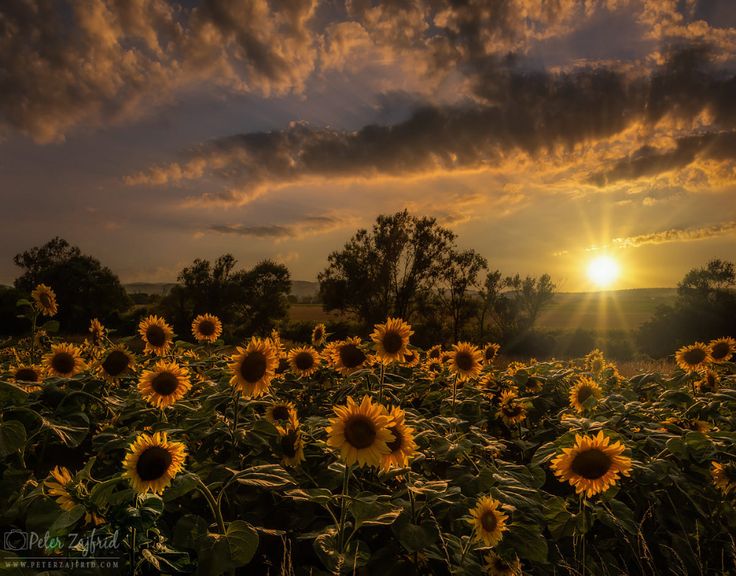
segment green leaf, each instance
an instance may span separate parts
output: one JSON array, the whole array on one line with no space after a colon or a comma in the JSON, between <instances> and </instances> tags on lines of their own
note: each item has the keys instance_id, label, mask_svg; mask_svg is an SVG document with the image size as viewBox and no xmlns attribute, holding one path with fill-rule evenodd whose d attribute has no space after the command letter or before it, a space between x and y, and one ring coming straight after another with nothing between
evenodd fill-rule
<instances>
[{"instance_id":1,"label":"green leaf","mask_svg":"<svg viewBox=\"0 0 736 576\"><path fill-rule=\"evenodd\" d=\"M239 472L237 481L241 484L263 488L279 488L296 484L293 478L284 468L279 465L273 464L266 464L252 467L242 472Z\"/></svg>"},{"instance_id":2,"label":"green leaf","mask_svg":"<svg viewBox=\"0 0 736 576\"><path fill-rule=\"evenodd\" d=\"M173 533L173 545L178 548L196 550L206 538L208 533L208 522L203 518L197 515L191 514L187 514L179 519L174 528Z\"/></svg>"},{"instance_id":3,"label":"green leaf","mask_svg":"<svg viewBox=\"0 0 736 576\"><path fill-rule=\"evenodd\" d=\"M572 536L575 529L575 518L567 509L565 500L559 497L555 497L547 502L544 517L547 523L547 528L554 539L559 539Z\"/></svg>"},{"instance_id":4,"label":"green leaf","mask_svg":"<svg viewBox=\"0 0 736 576\"><path fill-rule=\"evenodd\" d=\"M505 543L514 549L521 559L541 563L547 563L547 559L548 549L546 540L542 534L540 527L536 525L516 524L512 524L509 530L504 537Z\"/></svg>"},{"instance_id":5,"label":"green leaf","mask_svg":"<svg viewBox=\"0 0 736 576\"><path fill-rule=\"evenodd\" d=\"M332 500L333 496L332 492L325 488L317 488L301 489L302 488L285 491L284 495L296 501L307 501L322 505L326 505Z\"/></svg>"},{"instance_id":6,"label":"green leaf","mask_svg":"<svg viewBox=\"0 0 736 576\"><path fill-rule=\"evenodd\" d=\"M3 381L0 381L0 403L4 405L11 404L17 406L27 403L27 398L28 394L21 388L11 383Z\"/></svg>"},{"instance_id":7,"label":"green leaf","mask_svg":"<svg viewBox=\"0 0 736 576\"><path fill-rule=\"evenodd\" d=\"M59 332L60 325L58 320L50 320L41 325L40 329L45 331L50 334Z\"/></svg>"},{"instance_id":8,"label":"green leaf","mask_svg":"<svg viewBox=\"0 0 736 576\"><path fill-rule=\"evenodd\" d=\"M68 511L64 510L54 521L52 525L48 528L50 536L54 537L68 533L69 529L73 527L85 514L85 510L83 506L77 504L73 509Z\"/></svg>"},{"instance_id":9,"label":"green leaf","mask_svg":"<svg viewBox=\"0 0 736 576\"><path fill-rule=\"evenodd\" d=\"M350 507L350 511L355 521L355 528L365 525L390 525L394 522L401 512L401 508L394 507L387 503L375 502L366 502L358 499L354 501Z\"/></svg>"},{"instance_id":10,"label":"green leaf","mask_svg":"<svg viewBox=\"0 0 736 576\"><path fill-rule=\"evenodd\" d=\"M258 533L247 523L243 521L234 521L229 524L224 535L211 533L205 544L204 548L200 548L198 574L210 576L217 576L223 573L248 564L256 553L259 543Z\"/></svg>"},{"instance_id":11,"label":"green leaf","mask_svg":"<svg viewBox=\"0 0 736 576\"><path fill-rule=\"evenodd\" d=\"M0 423L0 458L4 458L24 448L26 441L26 430L22 423L15 420Z\"/></svg>"},{"instance_id":12,"label":"green leaf","mask_svg":"<svg viewBox=\"0 0 736 576\"><path fill-rule=\"evenodd\" d=\"M613 499L606 503L608 510L604 509L599 509L596 516L604 524L610 527L622 529L630 534L637 534L638 528L633 511L621 501Z\"/></svg>"}]
</instances>

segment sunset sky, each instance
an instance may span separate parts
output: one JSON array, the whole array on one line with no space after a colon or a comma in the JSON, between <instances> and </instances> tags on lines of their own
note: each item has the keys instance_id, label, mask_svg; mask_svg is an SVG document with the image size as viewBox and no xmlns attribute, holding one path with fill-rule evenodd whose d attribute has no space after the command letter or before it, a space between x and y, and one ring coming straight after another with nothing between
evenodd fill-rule
<instances>
[{"instance_id":1,"label":"sunset sky","mask_svg":"<svg viewBox=\"0 0 736 576\"><path fill-rule=\"evenodd\" d=\"M247 268L266 257L286 263L294 279L315 280L331 252L381 214L408 208L415 214L433 216L456 232L460 246L476 249L503 273L550 274L563 292L591 289L586 264L597 255L609 254L621 267L617 288L674 286L688 270L716 257L736 260L736 3L732 0L384 0L13 0L0 2L0 281L9 284L18 274L12 255L59 235L104 262L126 282L175 280L178 271L197 257L213 259L229 251Z\"/></svg>"}]
</instances>

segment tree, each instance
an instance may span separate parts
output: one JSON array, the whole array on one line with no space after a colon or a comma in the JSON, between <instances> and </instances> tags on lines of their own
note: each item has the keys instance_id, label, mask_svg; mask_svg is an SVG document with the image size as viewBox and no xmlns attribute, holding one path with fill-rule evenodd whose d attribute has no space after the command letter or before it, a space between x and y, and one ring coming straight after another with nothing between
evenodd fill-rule
<instances>
[{"instance_id":1,"label":"tree","mask_svg":"<svg viewBox=\"0 0 736 576\"><path fill-rule=\"evenodd\" d=\"M171 321L176 332L182 337L190 337L191 320L198 314L209 313L217 315L223 323L226 335L233 338L254 334L266 335L288 312L288 296L291 285L288 268L268 260L262 261L249 270L235 271L236 260L231 254L225 254L212 263L208 260L196 259L178 275L178 283L160 304L160 311Z\"/></svg>"},{"instance_id":2,"label":"tree","mask_svg":"<svg viewBox=\"0 0 736 576\"><path fill-rule=\"evenodd\" d=\"M478 277L481 271L487 269L487 260L472 249L459 252L451 249L445 257L445 264L442 276L444 285L439 291L439 297L450 316L452 329L453 340L456 344L460 337L460 331L465 322L473 315L474 310L471 304L471 297L470 290L478 287Z\"/></svg>"},{"instance_id":3,"label":"tree","mask_svg":"<svg viewBox=\"0 0 736 576\"><path fill-rule=\"evenodd\" d=\"M369 325L393 315L410 320L418 300L433 290L443 272L444 256L452 247L455 237L454 233L438 224L434 218L412 216L405 210L390 216L379 215L371 231L360 229L341 251L334 251L328 258L328 266L319 276L320 294L325 310L339 310L353 312Z\"/></svg>"},{"instance_id":4,"label":"tree","mask_svg":"<svg viewBox=\"0 0 736 576\"><path fill-rule=\"evenodd\" d=\"M63 330L75 332L85 332L92 318L97 317L105 323L115 325L118 315L129 307L131 301L118 278L109 268L105 267L95 258L82 254L79 248L71 245L64 239L56 237L43 245L18 254L14 258L14 263L25 271L15 281L15 287L25 293L30 293L37 284L42 283L51 287L56 293L59 306L57 317Z\"/></svg>"},{"instance_id":5,"label":"tree","mask_svg":"<svg viewBox=\"0 0 736 576\"><path fill-rule=\"evenodd\" d=\"M671 305L659 306L651 319L640 327L637 336L639 347L646 353L653 357L661 357L672 355L679 347L697 341L707 341L723 336L736 336L736 269L733 263L717 259L708 262L705 267L690 270L678 285L676 301Z\"/></svg>"}]
</instances>

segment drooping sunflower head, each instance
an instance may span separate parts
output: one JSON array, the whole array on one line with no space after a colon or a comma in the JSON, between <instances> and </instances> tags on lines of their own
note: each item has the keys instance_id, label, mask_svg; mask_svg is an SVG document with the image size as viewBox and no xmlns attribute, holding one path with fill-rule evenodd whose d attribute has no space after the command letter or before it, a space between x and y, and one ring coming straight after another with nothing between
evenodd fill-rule
<instances>
[{"instance_id":1,"label":"drooping sunflower head","mask_svg":"<svg viewBox=\"0 0 736 576\"><path fill-rule=\"evenodd\" d=\"M237 346L236 353L231 356L231 361L228 365L233 374L229 383L236 388L247 398L258 397L266 393L274 376L279 363L278 354L270 340L253 337L245 348Z\"/></svg>"},{"instance_id":2,"label":"drooping sunflower head","mask_svg":"<svg viewBox=\"0 0 736 576\"><path fill-rule=\"evenodd\" d=\"M522 576L522 566L518 556L513 560L506 559L493 552L492 552L484 557L485 563L485 569L488 576Z\"/></svg>"},{"instance_id":3,"label":"drooping sunflower head","mask_svg":"<svg viewBox=\"0 0 736 576\"><path fill-rule=\"evenodd\" d=\"M490 496L482 496L477 502L475 507L470 509L471 518L467 520L474 527L474 539L489 547L494 546L503 538L503 532L507 530L506 521L509 518L499 508L501 503Z\"/></svg>"},{"instance_id":4,"label":"drooping sunflower head","mask_svg":"<svg viewBox=\"0 0 736 576\"><path fill-rule=\"evenodd\" d=\"M320 356L317 350L310 346L303 346L289 350L288 357L288 361L291 371L300 377L308 377L315 373L319 368L320 362Z\"/></svg>"},{"instance_id":5,"label":"drooping sunflower head","mask_svg":"<svg viewBox=\"0 0 736 576\"><path fill-rule=\"evenodd\" d=\"M720 463L713 461L711 464L711 472L714 484L723 494L727 496L732 493L736 494L736 462Z\"/></svg>"},{"instance_id":6,"label":"drooping sunflower head","mask_svg":"<svg viewBox=\"0 0 736 576\"><path fill-rule=\"evenodd\" d=\"M58 307L55 292L50 287L43 284L38 284L32 292L31 295L33 299L35 309L40 313L46 316L51 317L55 315L58 311Z\"/></svg>"},{"instance_id":7,"label":"drooping sunflower head","mask_svg":"<svg viewBox=\"0 0 736 576\"><path fill-rule=\"evenodd\" d=\"M328 436L327 445L340 451L341 457L345 464L349 466L357 463L359 467L366 466L380 466L383 456L388 455L390 451L388 444L396 439L388 428L390 420L385 408L379 404L373 404L371 398L365 394L359 406L350 396L346 405L333 407L337 417L330 419L330 425L326 429Z\"/></svg>"},{"instance_id":8,"label":"drooping sunflower head","mask_svg":"<svg viewBox=\"0 0 736 576\"><path fill-rule=\"evenodd\" d=\"M409 339L413 332L410 325L399 318L388 318L384 324L377 324L370 336L371 340L375 343L375 353L379 360L384 364L388 364L402 360L409 344Z\"/></svg>"},{"instance_id":9,"label":"drooping sunflower head","mask_svg":"<svg viewBox=\"0 0 736 576\"><path fill-rule=\"evenodd\" d=\"M383 456L381 463L381 468L386 471L393 467L398 468L403 468L407 466L410 458L412 458L416 452L417 446L414 440L414 430L405 424L405 412L396 406L390 410L389 415L390 420L388 425L388 429L395 438L386 444L391 452Z\"/></svg>"},{"instance_id":10,"label":"drooping sunflower head","mask_svg":"<svg viewBox=\"0 0 736 576\"><path fill-rule=\"evenodd\" d=\"M602 391L599 385L593 380L586 376L580 376L571 390L569 398L570 404L576 411L581 413L594 404L595 401L601 397Z\"/></svg>"},{"instance_id":11,"label":"drooping sunflower head","mask_svg":"<svg viewBox=\"0 0 736 576\"><path fill-rule=\"evenodd\" d=\"M86 365L81 356L78 347L72 344L64 343L52 345L51 351L44 356L43 362L47 372L54 376L70 378L84 370Z\"/></svg>"},{"instance_id":12,"label":"drooping sunflower head","mask_svg":"<svg viewBox=\"0 0 736 576\"><path fill-rule=\"evenodd\" d=\"M602 351L597 348L595 348L585 356L585 369L590 372L596 375L600 373L604 368L606 363L604 355Z\"/></svg>"},{"instance_id":13,"label":"drooping sunflower head","mask_svg":"<svg viewBox=\"0 0 736 576\"><path fill-rule=\"evenodd\" d=\"M313 346L318 347L324 345L327 337L326 327L324 323L319 323L313 328L311 336L311 341Z\"/></svg>"},{"instance_id":14,"label":"drooping sunflower head","mask_svg":"<svg viewBox=\"0 0 736 576\"><path fill-rule=\"evenodd\" d=\"M361 369L368 365L369 359L362 347L359 337L353 337L334 344L336 345L332 349L332 364L336 370L345 376L349 375L356 371Z\"/></svg>"},{"instance_id":15,"label":"drooping sunflower head","mask_svg":"<svg viewBox=\"0 0 736 576\"><path fill-rule=\"evenodd\" d=\"M269 421L275 424L285 425L288 423L293 423L298 426L298 421L296 409L292 402L277 402L268 406L265 413L265 418Z\"/></svg>"},{"instance_id":16,"label":"drooping sunflower head","mask_svg":"<svg viewBox=\"0 0 736 576\"><path fill-rule=\"evenodd\" d=\"M438 344L431 347L427 352L427 360L443 360L443 355L442 346Z\"/></svg>"},{"instance_id":17,"label":"drooping sunflower head","mask_svg":"<svg viewBox=\"0 0 736 576\"><path fill-rule=\"evenodd\" d=\"M199 342L204 342L213 343L222 335L222 324L220 320L217 316L209 314L200 314L192 321L192 333L195 339Z\"/></svg>"},{"instance_id":18,"label":"drooping sunflower head","mask_svg":"<svg viewBox=\"0 0 736 576\"><path fill-rule=\"evenodd\" d=\"M483 353L474 345L466 342L461 342L453 345L453 349L449 355L449 367L452 372L457 375L460 380L464 380L476 378L481 374Z\"/></svg>"},{"instance_id":19,"label":"drooping sunflower head","mask_svg":"<svg viewBox=\"0 0 736 576\"><path fill-rule=\"evenodd\" d=\"M483 349L483 359L484 363L490 365L496 358L500 349L500 345L495 343L488 343Z\"/></svg>"},{"instance_id":20,"label":"drooping sunflower head","mask_svg":"<svg viewBox=\"0 0 736 576\"><path fill-rule=\"evenodd\" d=\"M135 368L135 360L133 355L129 352L125 346L117 345L106 352L99 361L98 366L98 373L101 377L110 382L115 382L132 372Z\"/></svg>"},{"instance_id":21,"label":"drooping sunflower head","mask_svg":"<svg viewBox=\"0 0 736 576\"><path fill-rule=\"evenodd\" d=\"M138 384L139 393L150 405L163 409L174 404L184 396L191 388L191 384L188 369L179 365L175 362L168 362L160 359L154 366L152 370L145 370L140 377Z\"/></svg>"},{"instance_id":22,"label":"drooping sunflower head","mask_svg":"<svg viewBox=\"0 0 736 576\"><path fill-rule=\"evenodd\" d=\"M736 338L728 337L716 339L711 341L708 346L710 351L710 355L713 362L718 363L728 362L736 352Z\"/></svg>"},{"instance_id":23,"label":"drooping sunflower head","mask_svg":"<svg viewBox=\"0 0 736 576\"><path fill-rule=\"evenodd\" d=\"M404 355L403 362L404 366L409 367L413 367L418 364L420 359L419 355L416 350L407 349Z\"/></svg>"},{"instance_id":24,"label":"drooping sunflower head","mask_svg":"<svg viewBox=\"0 0 736 576\"><path fill-rule=\"evenodd\" d=\"M701 374L700 378L694 385L696 390L700 393L713 393L719 390L720 379L718 375L714 370L706 369Z\"/></svg>"},{"instance_id":25,"label":"drooping sunflower head","mask_svg":"<svg viewBox=\"0 0 736 576\"><path fill-rule=\"evenodd\" d=\"M92 345L97 346L101 345L106 336L107 332L104 326L97 318L93 318L90 322L90 325L88 330L91 336Z\"/></svg>"},{"instance_id":26,"label":"drooping sunflower head","mask_svg":"<svg viewBox=\"0 0 736 576\"><path fill-rule=\"evenodd\" d=\"M282 457L281 462L283 466L298 467L304 459L304 444L301 431L298 425L290 424L284 427L276 426L279 433L279 446L281 450Z\"/></svg>"},{"instance_id":27,"label":"drooping sunflower head","mask_svg":"<svg viewBox=\"0 0 736 576\"><path fill-rule=\"evenodd\" d=\"M73 495L73 478L71 473L66 467L60 466L56 466L50 473L50 477L45 480L43 484L48 491L49 495L56 498L57 504L64 510L72 510L77 504Z\"/></svg>"},{"instance_id":28,"label":"drooping sunflower head","mask_svg":"<svg viewBox=\"0 0 736 576\"><path fill-rule=\"evenodd\" d=\"M134 490L140 494L144 494L150 491L155 494L161 494L170 483L177 473L181 472L186 456L186 448L184 444L179 442L169 441L165 432L157 432L153 436L143 433L138 436L130 446L124 460L124 476L128 478Z\"/></svg>"},{"instance_id":29,"label":"drooping sunflower head","mask_svg":"<svg viewBox=\"0 0 736 576\"><path fill-rule=\"evenodd\" d=\"M505 390L500 394L499 401L499 407L497 415L507 426L513 426L525 420L527 410L526 406L517 396L516 392L512 390Z\"/></svg>"},{"instance_id":30,"label":"drooping sunflower head","mask_svg":"<svg viewBox=\"0 0 736 576\"><path fill-rule=\"evenodd\" d=\"M629 476L632 466L631 459L622 455L626 448L620 441L610 444L610 438L601 431L596 436L576 435L576 442L572 447L563 449L563 453L557 456L552 460L551 467L554 473L562 481L567 481L571 486L575 487L576 493L590 497L607 490L616 484L621 475Z\"/></svg>"},{"instance_id":31,"label":"drooping sunflower head","mask_svg":"<svg viewBox=\"0 0 736 576\"><path fill-rule=\"evenodd\" d=\"M712 362L709 347L699 341L694 344L682 347L676 352L675 359L677 364L683 371L690 372L697 371L705 368L708 363Z\"/></svg>"},{"instance_id":32,"label":"drooping sunflower head","mask_svg":"<svg viewBox=\"0 0 736 576\"><path fill-rule=\"evenodd\" d=\"M139 322L139 333L145 344L145 353L163 355L167 353L171 347L174 334L172 329L164 319L155 315L151 315Z\"/></svg>"}]
</instances>

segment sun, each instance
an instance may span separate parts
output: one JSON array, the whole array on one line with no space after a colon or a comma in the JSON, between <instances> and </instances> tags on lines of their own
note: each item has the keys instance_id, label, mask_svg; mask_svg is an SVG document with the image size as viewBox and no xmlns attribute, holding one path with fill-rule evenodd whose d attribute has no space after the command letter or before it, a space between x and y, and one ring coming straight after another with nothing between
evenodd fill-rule
<instances>
[{"instance_id":1,"label":"sun","mask_svg":"<svg viewBox=\"0 0 736 576\"><path fill-rule=\"evenodd\" d=\"M608 256L598 256L589 263L587 270L587 274L590 280L599 287L607 287L614 283L618 277L620 272L620 267L616 260Z\"/></svg>"}]
</instances>

